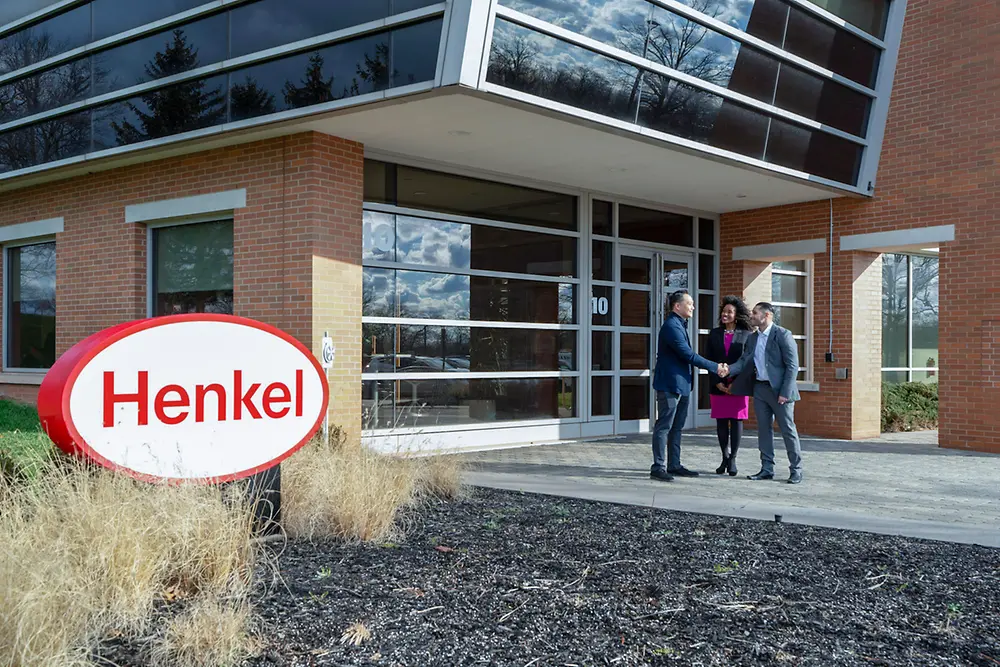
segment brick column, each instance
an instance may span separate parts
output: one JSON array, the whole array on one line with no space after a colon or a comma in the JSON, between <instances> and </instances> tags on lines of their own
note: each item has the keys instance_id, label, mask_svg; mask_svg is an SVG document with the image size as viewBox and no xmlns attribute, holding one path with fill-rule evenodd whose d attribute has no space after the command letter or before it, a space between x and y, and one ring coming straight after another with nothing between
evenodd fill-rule
<instances>
[{"instance_id":1,"label":"brick column","mask_svg":"<svg viewBox=\"0 0 1000 667\"><path fill-rule=\"evenodd\" d=\"M852 356L850 369L851 377L851 439L877 438L881 431L881 343L882 327L881 306L882 284L882 255L870 253L853 253L853 269ZM837 362L836 367L843 367Z\"/></svg>"}]
</instances>

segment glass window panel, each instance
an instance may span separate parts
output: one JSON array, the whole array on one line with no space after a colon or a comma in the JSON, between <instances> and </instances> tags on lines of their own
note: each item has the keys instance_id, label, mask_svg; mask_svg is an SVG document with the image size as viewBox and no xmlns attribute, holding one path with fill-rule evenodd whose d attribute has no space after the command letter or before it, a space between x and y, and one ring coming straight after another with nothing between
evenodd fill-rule
<instances>
[{"instance_id":1,"label":"glass window panel","mask_svg":"<svg viewBox=\"0 0 1000 667\"><path fill-rule=\"evenodd\" d=\"M615 305L613 296L614 292L614 288L605 286L592 286L592 325L609 326L614 324L614 309ZM597 310L593 308L596 299ZM604 303L607 303L607 309L603 308Z\"/></svg>"},{"instance_id":2,"label":"glass window panel","mask_svg":"<svg viewBox=\"0 0 1000 667\"><path fill-rule=\"evenodd\" d=\"M796 342L797 351L799 359L799 366L802 368L808 368L811 364L806 352L806 340L801 340L797 339Z\"/></svg>"},{"instance_id":3,"label":"glass window panel","mask_svg":"<svg viewBox=\"0 0 1000 667\"><path fill-rule=\"evenodd\" d=\"M397 331L398 348L395 354L397 370L401 372L513 372L576 371L576 332L568 331L517 329L492 329L476 327L398 326Z\"/></svg>"},{"instance_id":4,"label":"glass window panel","mask_svg":"<svg viewBox=\"0 0 1000 667\"><path fill-rule=\"evenodd\" d=\"M591 370L600 371L609 371L613 370L613 333L609 331L592 331L592 350L591 354L592 362Z\"/></svg>"},{"instance_id":5,"label":"glass window panel","mask_svg":"<svg viewBox=\"0 0 1000 667\"><path fill-rule=\"evenodd\" d=\"M792 66L783 64L775 93L775 105L819 122L859 136L864 136L871 105L871 98L828 79L824 79Z\"/></svg>"},{"instance_id":6,"label":"glass window panel","mask_svg":"<svg viewBox=\"0 0 1000 667\"><path fill-rule=\"evenodd\" d=\"M577 227L577 206L575 197L541 190L398 165L397 170L397 204L406 207L465 215L478 218L575 231Z\"/></svg>"},{"instance_id":7,"label":"glass window panel","mask_svg":"<svg viewBox=\"0 0 1000 667\"><path fill-rule=\"evenodd\" d=\"M371 159L364 159L364 202L395 204L396 188L396 165Z\"/></svg>"},{"instance_id":8,"label":"glass window panel","mask_svg":"<svg viewBox=\"0 0 1000 667\"><path fill-rule=\"evenodd\" d=\"M625 370L646 370L651 368L650 359L650 334L622 333L620 337L620 369Z\"/></svg>"},{"instance_id":9,"label":"glass window panel","mask_svg":"<svg viewBox=\"0 0 1000 667\"><path fill-rule=\"evenodd\" d=\"M717 316L715 304L715 296L702 294L698 296L697 308L698 324L699 329L706 330L710 330L717 326ZM700 336L706 339L707 336Z\"/></svg>"},{"instance_id":10,"label":"glass window panel","mask_svg":"<svg viewBox=\"0 0 1000 667\"><path fill-rule=\"evenodd\" d=\"M378 422L370 417L375 401L375 387L363 386L363 398L368 423L377 423L399 427L422 427L548 419L571 418L576 416L575 378L529 379L456 379L443 380L399 380L384 384L393 384L394 411L390 420L380 415Z\"/></svg>"},{"instance_id":11,"label":"glass window panel","mask_svg":"<svg viewBox=\"0 0 1000 667\"><path fill-rule=\"evenodd\" d=\"M763 156L768 125L768 117L750 108L701 90L648 72L643 78L643 93L638 115L638 123L642 126L722 149L759 159Z\"/></svg>"},{"instance_id":12,"label":"glass window panel","mask_svg":"<svg viewBox=\"0 0 1000 667\"><path fill-rule=\"evenodd\" d=\"M939 372L937 371L912 371L912 381L928 384L937 384Z\"/></svg>"},{"instance_id":13,"label":"glass window panel","mask_svg":"<svg viewBox=\"0 0 1000 667\"><path fill-rule=\"evenodd\" d=\"M226 75L180 83L94 110L94 138L95 150L99 150L151 140L214 126L224 122L226 113Z\"/></svg>"},{"instance_id":14,"label":"glass window panel","mask_svg":"<svg viewBox=\"0 0 1000 667\"><path fill-rule=\"evenodd\" d=\"M395 416L395 389L396 383L392 381L362 381L362 421L364 429L375 429L392 428L397 426Z\"/></svg>"},{"instance_id":15,"label":"glass window panel","mask_svg":"<svg viewBox=\"0 0 1000 667\"><path fill-rule=\"evenodd\" d=\"M698 222L699 226L699 246L701 249L712 250L716 250L715 227L715 220L700 218Z\"/></svg>"},{"instance_id":16,"label":"glass window panel","mask_svg":"<svg viewBox=\"0 0 1000 667\"><path fill-rule=\"evenodd\" d=\"M396 280L396 271L389 269L380 269L364 267L363 274L362 311L363 316L384 317L397 317Z\"/></svg>"},{"instance_id":17,"label":"glass window panel","mask_svg":"<svg viewBox=\"0 0 1000 667\"><path fill-rule=\"evenodd\" d=\"M395 215L370 211L363 212L362 257L363 261L386 261L391 262L396 261L396 236Z\"/></svg>"},{"instance_id":18,"label":"glass window panel","mask_svg":"<svg viewBox=\"0 0 1000 667\"><path fill-rule=\"evenodd\" d=\"M882 368L906 368L910 365L908 360L909 320L908 256L893 254L883 254L882 259Z\"/></svg>"},{"instance_id":19,"label":"glass window panel","mask_svg":"<svg viewBox=\"0 0 1000 667\"><path fill-rule=\"evenodd\" d=\"M797 303L802 304L806 303L806 293L807 280L806 276L788 275L776 273L772 273L772 302Z\"/></svg>"},{"instance_id":20,"label":"glass window panel","mask_svg":"<svg viewBox=\"0 0 1000 667\"><path fill-rule=\"evenodd\" d=\"M9 122L54 109L82 100L91 94L91 66L88 58L50 69L38 74L20 79L0 88L0 122Z\"/></svg>"},{"instance_id":21,"label":"glass window panel","mask_svg":"<svg viewBox=\"0 0 1000 667\"><path fill-rule=\"evenodd\" d=\"M44 369L52 366L56 357L56 242L51 242L10 248L6 255L8 288L6 322L7 367Z\"/></svg>"},{"instance_id":22,"label":"glass window panel","mask_svg":"<svg viewBox=\"0 0 1000 667\"><path fill-rule=\"evenodd\" d=\"M362 328L362 373L394 372L394 365L395 351L395 334L397 326L389 324L379 324L363 323Z\"/></svg>"},{"instance_id":23,"label":"glass window panel","mask_svg":"<svg viewBox=\"0 0 1000 667\"><path fill-rule=\"evenodd\" d=\"M850 141L819 131L815 131L777 119L772 119L765 160L769 162L808 173L842 183L855 184L858 176L862 147Z\"/></svg>"},{"instance_id":24,"label":"glass window panel","mask_svg":"<svg viewBox=\"0 0 1000 667\"><path fill-rule=\"evenodd\" d=\"M441 319L576 324L574 305L576 290L574 285L534 281L409 271L398 271L365 267L363 271L363 315L377 317L403 317L427 319Z\"/></svg>"},{"instance_id":25,"label":"glass window panel","mask_svg":"<svg viewBox=\"0 0 1000 667\"><path fill-rule=\"evenodd\" d=\"M711 406L710 391L710 383L707 374L700 374L698 377L698 410L710 410Z\"/></svg>"},{"instance_id":26,"label":"glass window panel","mask_svg":"<svg viewBox=\"0 0 1000 667\"><path fill-rule=\"evenodd\" d=\"M780 0L724 0L720 2L701 0L679 0L685 5L777 46L781 45L784 33L787 13L787 6Z\"/></svg>"},{"instance_id":27,"label":"glass window panel","mask_svg":"<svg viewBox=\"0 0 1000 667\"><path fill-rule=\"evenodd\" d=\"M621 326L634 327L650 327L651 309L650 299L651 293L647 291L623 290L621 292Z\"/></svg>"},{"instance_id":28,"label":"glass window panel","mask_svg":"<svg viewBox=\"0 0 1000 667\"><path fill-rule=\"evenodd\" d=\"M939 279L938 274L939 262L937 258L914 256L910 258L912 270L913 294L912 305L912 367L939 367Z\"/></svg>"},{"instance_id":29,"label":"glass window panel","mask_svg":"<svg viewBox=\"0 0 1000 667\"><path fill-rule=\"evenodd\" d=\"M788 24L784 45L785 50L868 87L873 87L880 58L880 50L862 39L794 6L789 8Z\"/></svg>"},{"instance_id":30,"label":"glass window panel","mask_svg":"<svg viewBox=\"0 0 1000 667\"><path fill-rule=\"evenodd\" d=\"M415 24L391 31L391 54L392 68L390 78L390 86L396 87L431 81L435 78L438 54L438 47L441 37L443 21L439 19ZM434 3L428 0L410 0L408 4L416 7Z\"/></svg>"},{"instance_id":31,"label":"glass window panel","mask_svg":"<svg viewBox=\"0 0 1000 667\"><path fill-rule=\"evenodd\" d=\"M699 280L698 284L700 289L707 290L714 290L716 287L715 264L715 256L702 254L698 256L698 262L699 272L698 276Z\"/></svg>"},{"instance_id":32,"label":"glass window panel","mask_svg":"<svg viewBox=\"0 0 1000 667\"><path fill-rule=\"evenodd\" d=\"M90 141L91 121L89 112L81 112L0 134L0 173L32 167L37 165L82 155L90 150Z\"/></svg>"},{"instance_id":33,"label":"glass window panel","mask_svg":"<svg viewBox=\"0 0 1000 667\"><path fill-rule=\"evenodd\" d=\"M619 419L624 421L650 419L650 379L646 377L620 377L620 394Z\"/></svg>"},{"instance_id":34,"label":"glass window panel","mask_svg":"<svg viewBox=\"0 0 1000 667\"><path fill-rule=\"evenodd\" d=\"M612 383L614 378L611 376L600 376L591 378L592 386L591 396L592 400L592 407L591 412L592 416L605 416L612 415Z\"/></svg>"},{"instance_id":35,"label":"glass window panel","mask_svg":"<svg viewBox=\"0 0 1000 667\"><path fill-rule=\"evenodd\" d=\"M130 0L92 0L93 10L94 39L98 40L205 4L204 0L156 0L155 2ZM224 22L221 35L227 30Z\"/></svg>"},{"instance_id":36,"label":"glass window panel","mask_svg":"<svg viewBox=\"0 0 1000 667\"><path fill-rule=\"evenodd\" d=\"M682 263L665 260L663 264L664 278L664 287L666 296L680 290L690 290L689 272L687 263Z\"/></svg>"},{"instance_id":37,"label":"glass window panel","mask_svg":"<svg viewBox=\"0 0 1000 667\"><path fill-rule=\"evenodd\" d=\"M614 252L614 247L611 242L597 241L593 241L592 266L592 274L594 280L599 280L614 281L614 268L613 264Z\"/></svg>"},{"instance_id":38,"label":"glass window panel","mask_svg":"<svg viewBox=\"0 0 1000 667\"><path fill-rule=\"evenodd\" d=\"M593 200L592 205L592 217L593 233L608 236L613 236L613 221L612 216L613 206L611 202L597 200Z\"/></svg>"},{"instance_id":39,"label":"glass window panel","mask_svg":"<svg viewBox=\"0 0 1000 667\"><path fill-rule=\"evenodd\" d=\"M789 306L775 306L775 315L774 320L776 324L791 331L793 335L806 335L806 308L802 308Z\"/></svg>"},{"instance_id":40,"label":"glass window panel","mask_svg":"<svg viewBox=\"0 0 1000 667\"><path fill-rule=\"evenodd\" d=\"M649 258L637 257L626 255L622 255L620 259L621 269L621 282L628 283L649 285L651 278L651 270Z\"/></svg>"},{"instance_id":41,"label":"glass window panel","mask_svg":"<svg viewBox=\"0 0 1000 667\"><path fill-rule=\"evenodd\" d=\"M488 226L450 222L398 215L396 219L396 259L402 263L464 269L472 269L555 276L576 276L576 238Z\"/></svg>"},{"instance_id":42,"label":"glass window panel","mask_svg":"<svg viewBox=\"0 0 1000 667\"><path fill-rule=\"evenodd\" d=\"M635 122L639 70L634 67L499 19L495 26L486 80L492 83L617 119Z\"/></svg>"},{"instance_id":43,"label":"glass window panel","mask_svg":"<svg viewBox=\"0 0 1000 667\"><path fill-rule=\"evenodd\" d=\"M29 66L83 45L91 41L91 8L89 4L84 4L68 11L47 19L0 39L0 74L4 74Z\"/></svg>"},{"instance_id":44,"label":"glass window panel","mask_svg":"<svg viewBox=\"0 0 1000 667\"><path fill-rule=\"evenodd\" d=\"M772 268L778 270L806 272L806 260L797 260L795 261L781 261L772 263Z\"/></svg>"},{"instance_id":45,"label":"glass window panel","mask_svg":"<svg viewBox=\"0 0 1000 667\"><path fill-rule=\"evenodd\" d=\"M237 7L230 12L231 20L232 57L236 57L358 25L386 17L389 10L389 0L339 0L335 2L324 2L316 0L266 0Z\"/></svg>"},{"instance_id":46,"label":"glass window panel","mask_svg":"<svg viewBox=\"0 0 1000 667\"><path fill-rule=\"evenodd\" d=\"M884 37L888 14L889 0L811 0L817 5L870 34L880 38Z\"/></svg>"},{"instance_id":47,"label":"glass window panel","mask_svg":"<svg viewBox=\"0 0 1000 667\"><path fill-rule=\"evenodd\" d=\"M691 216L623 205L619 205L619 237L651 242L683 246L693 246L693 220Z\"/></svg>"},{"instance_id":48,"label":"glass window panel","mask_svg":"<svg viewBox=\"0 0 1000 667\"><path fill-rule=\"evenodd\" d=\"M905 371L883 371L882 376L882 381L891 384L902 384L908 382L908 373Z\"/></svg>"},{"instance_id":49,"label":"glass window panel","mask_svg":"<svg viewBox=\"0 0 1000 667\"><path fill-rule=\"evenodd\" d=\"M94 55L94 94L98 95L185 72L196 68L225 60L227 56L227 43L218 36L227 34L227 15L219 14L181 27L161 32ZM147 3L134 3L143 6Z\"/></svg>"},{"instance_id":50,"label":"glass window panel","mask_svg":"<svg viewBox=\"0 0 1000 667\"><path fill-rule=\"evenodd\" d=\"M156 297L154 316L187 313L233 313L233 221L212 222L153 229L154 274L153 280Z\"/></svg>"},{"instance_id":51,"label":"glass window panel","mask_svg":"<svg viewBox=\"0 0 1000 667\"><path fill-rule=\"evenodd\" d=\"M441 0L390 0L390 14L398 14L420 8L435 4Z\"/></svg>"}]
</instances>

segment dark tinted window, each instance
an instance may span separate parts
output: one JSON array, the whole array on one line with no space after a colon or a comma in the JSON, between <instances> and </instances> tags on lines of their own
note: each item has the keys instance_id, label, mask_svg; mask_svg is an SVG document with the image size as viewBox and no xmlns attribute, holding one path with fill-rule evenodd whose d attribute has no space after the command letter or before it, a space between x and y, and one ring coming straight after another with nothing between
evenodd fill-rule
<instances>
[{"instance_id":1,"label":"dark tinted window","mask_svg":"<svg viewBox=\"0 0 1000 667\"><path fill-rule=\"evenodd\" d=\"M0 123L8 122L57 108L84 99L91 94L91 71L89 58L51 69L44 72L17 80L0 88Z\"/></svg>"},{"instance_id":2,"label":"dark tinted window","mask_svg":"<svg viewBox=\"0 0 1000 667\"><path fill-rule=\"evenodd\" d=\"M11 171L35 166L84 154L90 150L90 112L81 112L53 120L40 123L0 134L0 172Z\"/></svg>"},{"instance_id":3,"label":"dark tinted window","mask_svg":"<svg viewBox=\"0 0 1000 667\"><path fill-rule=\"evenodd\" d=\"M213 126L224 122L226 110L225 87L227 78L223 75L178 84L94 110L94 138L95 150L99 150L168 136Z\"/></svg>"},{"instance_id":4,"label":"dark tinted window","mask_svg":"<svg viewBox=\"0 0 1000 667\"><path fill-rule=\"evenodd\" d=\"M439 19L400 28L391 32L391 48L393 68L390 79L392 87L403 86L433 80L435 76L439 45L443 21Z\"/></svg>"},{"instance_id":5,"label":"dark tinted window","mask_svg":"<svg viewBox=\"0 0 1000 667\"><path fill-rule=\"evenodd\" d=\"M693 246L693 220L690 216L623 205L619 205L619 237L638 240L684 246Z\"/></svg>"},{"instance_id":6,"label":"dark tinted window","mask_svg":"<svg viewBox=\"0 0 1000 667\"><path fill-rule=\"evenodd\" d=\"M855 184L862 150L859 145L822 132L815 132L802 127L774 119L772 123L768 144L766 160L770 162L809 173L843 183Z\"/></svg>"},{"instance_id":7,"label":"dark tinted window","mask_svg":"<svg viewBox=\"0 0 1000 667\"><path fill-rule=\"evenodd\" d=\"M202 66L219 62L226 59L226 42L221 37L225 35L227 27L226 14L220 14L181 27L165 31L94 55L95 79L95 94L102 94L187 71Z\"/></svg>"},{"instance_id":8,"label":"dark tinted window","mask_svg":"<svg viewBox=\"0 0 1000 667\"><path fill-rule=\"evenodd\" d=\"M398 14L420 8L435 4L441 0L390 0L390 10L392 14Z\"/></svg>"},{"instance_id":9,"label":"dark tinted window","mask_svg":"<svg viewBox=\"0 0 1000 667\"><path fill-rule=\"evenodd\" d=\"M574 196L408 167L400 165L397 169L397 192L396 203L401 206L460 214L487 219L569 230L577 230L576 200Z\"/></svg>"},{"instance_id":10,"label":"dark tinted window","mask_svg":"<svg viewBox=\"0 0 1000 667\"><path fill-rule=\"evenodd\" d=\"M384 269L366 268L364 269L363 292L363 315L377 317L404 317L430 319L470 320L556 324L576 324L576 318L574 306L576 290L574 285L536 281Z\"/></svg>"},{"instance_id":11,"label":"dark tinted window","mask_svg":"<svg viewBox=\"0 0 1000 667\"><path fill-rule=\"evenodd\" d=\"M613 263L614 253L614 246L611 242L599 241L593 241L592 266L593 279L597 280L614 281L614 267Z\"/></svg>"},{"instance_id":12,"label":"dark tinted window","mask_svg":"<svg viewBox=\"0 0 1000 667\"><path fill-rule=\"evenodd\" d=\"M394 203L396 187L395 182L396 170L394 165L367 158L364 162L364 201L378 203Z\"/></svg>"},{"instance_id":13,"label":"dark tinted window","mask_svg":"<svg viewBox=\"0 0 1000 667\"><path fill-rule=\"evenodd\" d=\"M94 39L99 40L196 7L206 4L205 0L92 0L93 12ZM223 32L216 37L219 42L225 42L222 38Z\"/></svg>"},{"instance_id":14,"label":"dark tinted window","mask_svg":"<svg viewBox=\"0 0 1000 667\"><path fill-rule=\"evenodd\" d=\"M890 0L811 0L817 5L836 15L864 31L879 38L884 38Z\"/></svg>"},{"instance_id":15,"label":"dark tinted window","mask_svg":"<svg viewBox=\"0 0 1000 667\"><path fill-rule=\"evenodd\" d=\"M699 247L703 249L715 250L715 221L708 219L699 219Z\"/></svg>"},{"instance_id":16,"label":"dark tinted window","mask_svg":"<svg viewBox=\"0 0 1000 667\"><path fill-rule=\"evenodd\" d=\"M235 8L231 12L231 29L232 57L236 57L357 25L385 17L388 13L388 0L340 0L333 2L326 0L266 0Z\"/></svg>"},{"instance_id":17,"label":"dark tinted window","mask_svg":"<svg viewBox=\"0 0 1000 667\"><path fill-rule=\"evenodd\" d=\"M786 50L852 80L869 87L873 87L880 58L880 49L853 35L799 9L791 6L789 16L788 29L784 46Z\"/></svg>"},{"instance_id":18,"label":"dark tinted window","mask_svg":"<svg viewBox=\"0 0 1000 667\"><path fill-rule=\"evenodd\" d=\"M593 233L608 236L613 236L612 203L600 200L594 200L592 203L592 217Z\"/></svg>"},{"instance_id":19,"label":"dark tinted window","mask_svg":"<svg viewBox=\"0 0 1000 667\"><path fill-rule=\"evenodd\" d=\"M871 102L870 98L833 81L815 76L792 66L783 65L776 90L775 105L836 128L860 136L864 136Z\"/></svg>"},{"instance_id":20,"label":"dark tinted window","mask_svg":"<svg viewBox=\"0 0 1000 667\"><path fill-rule=\"evenodd\" d=\"M8 357L6 363L8 367L19 368L46 369L54 364L56 353L56 242L50 242L10 248L6 253L7 277L6 341Z\"/></svg>"},{"instance_id":21,"label":"dark tinted window","mask_svg":"<svg viewBox=\"0 0 1000 667\"><path fill-rule=\"evenodd\" d=\"M159 228L153 231L153 284L156 297L154 316L188 313L212 313L233 314L233 224L231 220L206 223Z\"/></svg>"},{"instance_id":22,"label":"dark tinted window","mask_svg":"<svg viewBox=\"0 0 1000 667\"><path fill-rule=\"evenodd\" d=\"M54 17L46 19L27 28L0 39L0 74L13 71L47 59L88 43L91 35L91 9L88 3Z\"/></svg>"},{"instance_id":23,"label":"dark tinted window","mask_svg":"<svg viewBox=\"0 0 1000 667\"><path fill-rule=\"evenodd\" d=\"M713 255L700 254L698 258L698 273L699 281L698 288L704 290L714 290L716 286L715 283L715 259Z\"/></svg>"}]
</instances>

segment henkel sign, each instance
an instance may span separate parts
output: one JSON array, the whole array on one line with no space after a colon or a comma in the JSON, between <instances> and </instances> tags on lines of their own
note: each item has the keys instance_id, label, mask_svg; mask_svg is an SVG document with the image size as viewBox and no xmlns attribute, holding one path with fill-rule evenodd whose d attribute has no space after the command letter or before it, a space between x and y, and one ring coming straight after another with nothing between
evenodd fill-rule
<instances>
[{"instance_id":1,"label":"henkel sign","mask_svg":"<svg viewBox=\"0 0 1000 667\"><path fill-rule=\"evenodd\" d=\"M259 322L234 316L200 314L161 317L118 325L91 336L67 351L49 371L39 391L39 413L43 427L55 444L63 450L147 481L191 481L214 483L245 478L278 464L306 443L319 430L327 410L329 394L325 372L307 348L282 331Z\"/></svg>"}]
</instances>

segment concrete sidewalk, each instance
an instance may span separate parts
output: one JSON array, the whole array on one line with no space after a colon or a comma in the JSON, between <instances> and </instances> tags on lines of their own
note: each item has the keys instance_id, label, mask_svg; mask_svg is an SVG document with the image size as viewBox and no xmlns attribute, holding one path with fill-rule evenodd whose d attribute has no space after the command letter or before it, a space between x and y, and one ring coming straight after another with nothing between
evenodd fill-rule
<instances>
[{"instance_id":1,"label":"concrete sidewalk","mask_svg":"<svg viewBox=\"0 0 1000 667\"><path fill-rule=\"evenodd\" d=\"M786 484L787 464L780 440L776 444L776 481L752 482L745 478L760 469L755 435L744 435L737 478L713 474L722 459L714 433L695 432L684 435L682 458L685 466L703 473L699 478L661 482L649 480L650 440L648 435L503 449L462 455L470 465L466 480L474 485L710 514L768 520L779 514L787 522L1000 547L1000 456L937 448L936 433L894 434L870 441L840 441L803 438L804 482L796 486Z\"/></svg>"}]
</instances>

